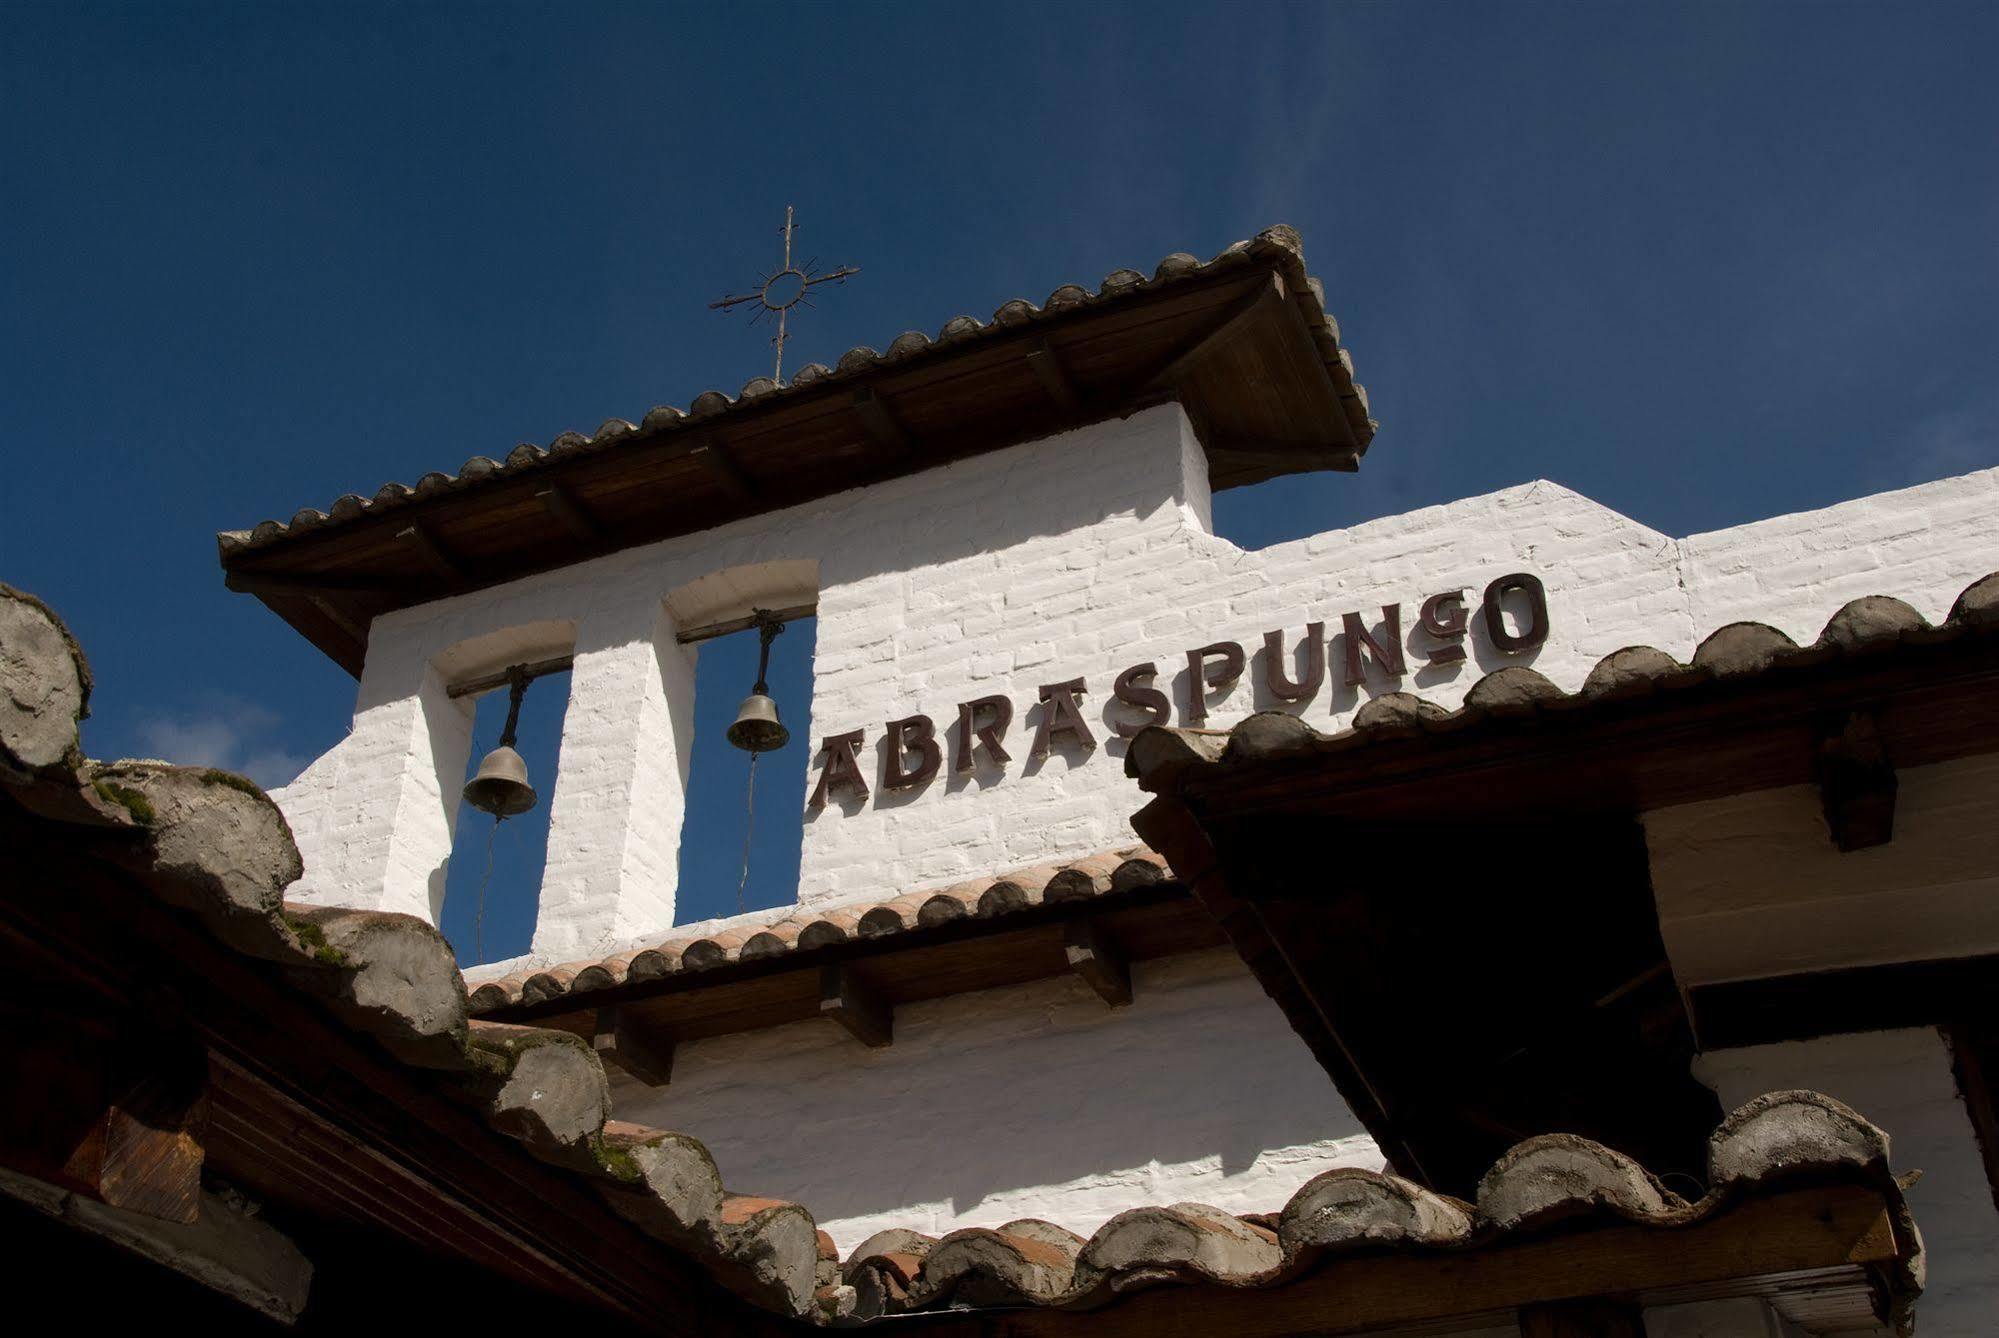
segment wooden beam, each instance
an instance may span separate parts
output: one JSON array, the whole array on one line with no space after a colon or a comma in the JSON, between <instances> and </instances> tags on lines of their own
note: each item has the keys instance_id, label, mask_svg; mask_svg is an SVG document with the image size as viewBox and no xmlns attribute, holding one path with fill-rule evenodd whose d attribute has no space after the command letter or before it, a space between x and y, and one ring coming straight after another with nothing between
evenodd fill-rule
<instances>
[{"instance_id":1,"label":"wooden beam","mask_svg":"<svg viewBox=\"0 0 1999 1338\"><path fill-rule=\"evenodd\" d=\"M596 1030L592 1038L593 1048L606 1066L623 1072L649 1086L668 1086L671 1077L675 1047L672 1037L632 1017L629 1011L614 1005L598 1009Z\"/></svg>"},{"instance_id":2,"label":"wooden beam","mask_svg":"<svg viewBox=\"0 0 1999 1338\"><path fill-rule=\"evenodd\" d=\"M1340 394L1337 382L1333 381L1330 371L1324 371L1325 364L1317 343L1293 295L1287 292L1279 305L1279 314L1283 323L1291 329L1294 338L1305 349L1310 351L1313 362L1321 369L1335 395L1339 410L1335 416L1350 448L1358 455L1363 445L1355 428L1345 412L1345 396Z\"/></svg>"},{"instance_id":3,"label":"wooden beam","mask_svg":"<svg viewBox=\"0 0 1999 1338\"><path fill-rule=\"evenodd\" d=\"M536 497L548 512L575 537L588 544L595 545L603 542L605 535L603 528L586 512L572 494L560 485L552 484L536 492Z\"/></svg>"},{"instance_id":4,"label":"wooden beam","mask_svg":"<svg viewBox=\"0 0 1999 1338\"><path fill-rule=\"evenodd\" d=\"M422 523L413 523L397 533L396 537L438 575L451 584L463 584L469 580L464 567L442 547Z\"/></svg>"},{"instance_id":5,"label":"wooden beam","mask_svg":"<svg viewBox=\"0 0 1999 1338\"><path fill-rule=\"evenodd\" d=\"M1927 1026L1949 1026L1958 1019L1991 1015L1993 999L1999 999L1999 953L1979 956L1861 967L1692 986L1688 992L1693 1025L1702 1048L1709 1050L1806 1039L1826 1035Z\"/></svg>"},{"instance_id":6,"label":"wooden beam","mask_svg":"<svg viewBox=\"0 0 1999 1338\"><path fill-rule=\"evenodd\" d=\"M1038 340L1030 347L1025 356L1030 368L1050 398L1069 413L1079 413L1082 408L1082 398L1068 374L1059 356L1045 337Z\"/></svg>"},{"instance_id":7,"label":"wooden beam","mask_svg":"<svg viewBox=\"0 0 1999 1338\"><path fill-rule=\"evenodd\" d=\"M324 595L313 595L308 598L315 608L330 621L364 647L367 640L367 627L346 613L336 601Z\"/></svg>"},{"instance_id":8,"label":"wooden beam","mask_svg":"<svg viewBox=\"0 0 1999 1338\"><path fill-rule=\"evenodd\" d=\"M10 1010L5 1024L18 1034L33 1030L0 1055L0 1072L7 1090L33 1094L33 1100L13 1103L0 1113L0 1165L116 1208L165 1221L191 1224L197 1217L209 1111L205 1052L190 1040L166 1040L140 1026L122 1024L78 1035L75 1019L39 1024Z\"/></svg>"},{"instance_id":9,"label":"wooden beam","mask_svg":"<svg viewBox=\"0 0 1999 1338\"><path fill-rule=\"evenodd\" d=\"M718 435L694 451L694 457L717 483L734 501L745 502L753 500L758 490L733 453Z\"/></svg>"},{"instance_id":10,"label":"wooden beam","mask_svg":"<svg viewBox=\"0 0 1999 1338\"><path fill-rule=\"evenodd\" d=\"M1069 968L1094 990L1110 1007L1128 1006L1133 1000L1132 981L1128 962L1089 919L1070 921L1065 930L1064 949Z\"/></svg>"},{"instance_id":11,"label":"wooden beam","mask_svg":"<svg viewBox=\"0 0 1999 1338\"><path fill-rule=\"evenodd\" d=\"M1253 323L1270 318L1286 300L1286 287L1281 276L1273 271L1249 296L1232 306L1221 319L1171 353L1136 379L1132 398L1142 397L1169 385L1193 365L1217 349L1233 342Z\"/></svg>"},{"instance_id":12,"label":"wooden beam","mask_svg":"<svg viewBox=\"0 0 1999 1338\"><path fill-rule=\"evenodd\" d=\"M244 571L225 571L224 586L233 592L306 598L318 596L391 595L401 593L402 584L388 581L369 581L356 578Z\"/></svg>"},{"instance_id":13,"label":"wooden beam","mask_svg":"<svg viewBox=\"0 0 1999 1338\"><path fill-rule=\"evenodd\" d=\"M909 455L913 448L907 433L872 388L862 387L854 391L852 403L855 411L870 436L878 443L887 448L899 458Z\"/></svg>"},{"instance_id":14,"label":"wooden beam","mask_svg":"<svg viewBox=\"0 0 1999 1338\"><path fill-rule=\"evenodd\" d=\"M1821 734L1815 767L1828 828L1839 851L1847 852L1879 846L1892 840L1897 784L1896 773L1885 748L1876 714L1868 709L1844 713Z\"/></svg>"},{"instance_id":15,"label":"wooden beam","mask_svg":"<svg viewBox=\"0 0 1999 1338\"><path fill-rule=\"evenodd\" d=\"M676 633L676 640L681 644L691 644L747 630L758 626L760 620L753 614L685 629ZM817 607L815 603L765 611L777 621L786 622L816 616Z\"/></svg>"},{"instance_id":16,"label":"wooden beam","mask_svg":"<svg viewBox=\"0 0 1999 1338\"><path fill-rule=\"evenodd\" d=\"M1645 1338L1645 1330L1640 1307L1628 1301L1589 1299L1519 1307L1517 1318L1521 1338Z\"/></svg>"},{"instance_id":17,"label":"wooden beam","mask_svg":"<svg viewBox=\"0 0 1999 1338\"><path fill-rule=\"evenodd\" d=\"M511 679L506 669L457 682L447 687L447 697L458 698L493 690L510 685ZM529 680L550 674L567 671L573 668L574 655L564 655L524 664L520 666Z\"/></svg>"},{"instance_id":18,"label":"wooden beam","mask_svg":"<svg viewBox=\"0 0 1999 1338\"><path fill-rule=\"evenodd\" d=\"M872 1048L886 1047L892 1043L893 1008L865 987L849 969L840 965L828 965L821 971L819 1014L836 1022L858 1041Z\"/></svg>"},{"instance_id":19,"label":"wooden beam","mask_svg":"<svg viewBox=\"0 0 1999 1338\"><path fill-rule=\"evenodd\" d=\"M1294 472L1321 470L1357 472L1359 456L1350 446L1285 448L1220 442L1208 444L1207 450L1212 462L1223 468L1269 467Z\"/></svg>"},{"instance_id":20,"label":"wooden beam","mask_svg":"<svg viewBox=\"0 0 1999 1338\"><path fill-rule=\"evenodd\" d=\"M1999 1020L1994 1020L1988 1007L1977 1016L1958 1020L1944 1030L1952 1054L1955 1077L1979 1146L1994 1204L1999 1207Z\"/></svg>"},{"instance_id":21,"label":"wooden beam","mask_svg":"<svg viewBox=\"0 0 1999 1338\"><path fill-rule=\"evenodd\" d=\"M1111 1305L1087 1312L1044 1309L908 1316L897 1321L896 1331L933 1338L1252 1338L1485 1328L1526 1307L1609 1296L1637 1296L1648 1306L1781 1290L1825 1296L1839 1310L1840 1327L1872 1328L1872 1282L1912 1255L1915 1243L1898 1237L1894 1215L1900 1209L1880 1189L1841 1185L1769 1194L1690 1227L1603 1225L1466 1251L1387 1250L1333 1256L1303 1279L1260 1287L1181 1285L1132 1292Z\"/></svg>"}]
</instances>

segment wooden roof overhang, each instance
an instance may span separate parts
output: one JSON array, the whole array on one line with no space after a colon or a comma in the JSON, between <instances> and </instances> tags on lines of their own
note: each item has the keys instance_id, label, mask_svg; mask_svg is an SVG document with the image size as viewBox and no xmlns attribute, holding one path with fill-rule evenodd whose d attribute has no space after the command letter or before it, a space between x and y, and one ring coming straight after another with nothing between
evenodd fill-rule
<instances>
[{"instance_id":1,"label":"wooden roof overhang","mask_svg":"<svg viewBox=\"0 0 1999 1338\"><path fill-rule=\"evenodd\" d=\"M1355 469L1373 434L1363 396L1290 229L1274 229L1205 263L1174 257L1151 279L1121 270L1096 293L1061 288L1043 308L1009 302L987 326L960 317L936 341L905 334L883 355L856 348L834 369L806 368L784 387L760 378L734 400L712 391L694 400L691 413L656 409L637 425L612 420L593 439L565 433L548 452L524 445L499 462L474 458L458 476L428 475L413 489L391 483L371 498L343 497L333 508L218 536L227 586L255 595L351 673L359 674L371 618L382 613L813 500L1172 401L1185 407L1206 450L1214 489L1234 487L1304 470Z\"/></svg>"},{"instance_id":2,"label":"wooden roof overhang","mask_svg":"<svg viewBox=\"0 0 1999 1338\"><path fill-rule=\"evenodd\" d=\"M205 1109L197 1145L201 1176L245 1192L288 1232L319 1244L353 1240L342 1276L388 1305L399 1287L423 1292L448 1275L471 1281L452 1314L473 1323L533 1312L540 1300L587 1309L611 1332L789 1332L774 1318L728 1294L699 1268L660 1248L577 1181L491 1131L463 1099L328 1020L277 968L229 949L136 881L49 832L0 797L0 845L9 851L9 895L0 898L0 1007L11 1033L0 1060L37 1100L0 1121L0 1164L61 1184L60 1173L36 1163L37 1144L71 1147L68 1119L92 1114L106 1073L168 1068L185 1051ZM429 1279L367 1277L366 1259L401 1258L416 1265L440 1259L461 1272ZM435 1310L435 1297L410 1313Z\"/></svg>"},{"instance_id":3,"label":"wooden roof overhang","mask_svg":"<svg viewBox=\"0 0 1999 1338\"><path fill-rule=\"evenodd\" d=\"M1463 1252L1413 1248L1405 1242L1334 1257L1298 1280L1258 1287L1209 1282L1139 1291L1101 1309L961 1310L898 1316L897 1332L934 1338L1288 1338L1299 1335L1430 1334L1503 1328L1540 1338L1643 1338L1645 1308L1728 1297L1757 1297L1810 1332L1906 1332L1908 1262L1919 1249L1906 1209L1895 1191L1855 1183L1781 1189L1693 1225L1585 1222L1569 1232Z\"/></svg>"},{"instance_id":4,"label":"wooden roof overhang","mask_svg":"<svg viewBox=\"0 0 1999 1338\"><path fill-rule=\"evenodd\" d=\"M1128 766L1157 797L1133 824L1210 909L1396 1165L1411 1178L1456 1193L1509 1140L1556 1129L1580 1132L1665 1170L1691 1169L1714 1099L1688 1072L1695 1036L1659 932L1640 815L1647 809L1792 784L1820 785L1831 841L1848 850L1892 839L1895 771L1999 749L1999 576L1971 586L1947 623L1933 628L1902 602L1878 596L1847 605L1809 648L1757 624L1735 624L1711 636L1688 666L1643 647L1608 656L1581 691L1567 694L1528 668L1505 668L1475 684L1455 713L1400 695L1368 704L1347 732L1326 737L1288 714L1257 714L1226 735L1152 729L1135 739Z\"/></svg>"},{"instance_id":5,"label":"wooden roof overhang","mask_svg":"<svg viewBox=\"0 0 1999 1338\"><path fill-rule=\"evenodd\" d=\"M1167 881L1075 900L1041 903L991 918L966 917L880 937L864 937L589 991L481 1010L481 1018L563 1029L592 1039L613 1066L651 1083L669 1082L672 1047L679 1043L819 1018L872 1045L892 1044L894 1011L902 1005L1062 976L1077 975L1112 1004L1131 1001L1129 963L1224 946L1228 942L1205 909L1178 883Z\"/></svg>"}]
</instances>

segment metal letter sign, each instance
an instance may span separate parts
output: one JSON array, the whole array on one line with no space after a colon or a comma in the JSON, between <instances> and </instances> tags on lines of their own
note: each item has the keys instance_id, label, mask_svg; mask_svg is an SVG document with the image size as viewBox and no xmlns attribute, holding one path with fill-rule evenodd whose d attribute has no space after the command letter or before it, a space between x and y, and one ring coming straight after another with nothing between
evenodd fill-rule
<instances>
[{"instance_id":1,"label":"metal letter sign","mask_svg":"<svg viewBox=\"0 0 1999 1338\"><path fill-rule=\"evenodd\" d=\"M1405 652L1402 604L1383 604L1372 628L1361 611L1342 612L1337 637L1341 679L1348 688L1360 687L1372 676L1393 680L1406 676L1411 653L1420 665L1446 666L1464 662L1472 621L1464 587L1432 594L1420 602ZM1508 573L1488 583L1479 603L1485 639L1494 652L1524 655L1547 641L1550 623L1544 584L1531 573ZM1323 621L1305 623L1302 668L1292 677L1297 661L1281 630L1264 633L1260 683L1270 699L1294 704L1311 700L1325 682L1330 651ZM994 695L959 703L950 735L952 773L968 777L983 763L1002 768L1013 759L1002 741L1016 713L1009 697ZM917 790L930 783L943 768L943 747L930 716L917 714L886 722L881 784L885 791ZM1149 661L1132 665L1117 676L1102 719L1118 737L1129 740L1146 727L1170 722L1174 699L1159 685L1157 663ZM1039 762L1065 743L1086 756L1097 742L1080 706L1088 685L1081 678L1040 686L1031 759ZM1204 727L1212 694L1226 695L1245 674L1248 659L1241 642L1220 641L1186 651L1186 692L1180 713L1183 726ZM856 730L822 740L821 771L810 805L821 808L836 791L865 802L871 792L857 759L864 731Z\"/></svg>"}]
</instances>

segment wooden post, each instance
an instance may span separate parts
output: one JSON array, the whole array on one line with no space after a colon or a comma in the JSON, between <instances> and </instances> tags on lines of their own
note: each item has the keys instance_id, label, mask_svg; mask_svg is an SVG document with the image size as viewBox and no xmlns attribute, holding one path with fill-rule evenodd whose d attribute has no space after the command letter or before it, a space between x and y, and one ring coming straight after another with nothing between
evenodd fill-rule
<instances>
[{"instance_id":1,"label":"wooden post","mask_svg":"<svg viewBox=\"0 0 1999 1338\"><path fill-rule=\"evenodd\" d=\"M892 1043L892 1006L871 992L845 966L829 965L821 971L820 1014L836 1022L862 1044L875 1048L886 1047Z\"/></svg>"},{"instance_id":2,"label":"wooden post","mask_svg":"<svg viewBox=\"0 0 1999 1338\"><path fill-rule=\"evenodd\" d=\"M1853 711L1836 721L1821 737L1815 762L1827 824L1838 850L1849 852L1888 843L1892 839L1897 785L1896 772L1886 752L1873 711Z\"/></svg>"},{"instance_id":3,"label":"wooden post","mask_svg":"<svg viewBox=\"0 0 1999 1338\"><path fill-rule=\"evenodd\" d=\"M1125 958L1099 931L1094 923L1084 918L1070 921L1065 930L1065 953L1069 967L1099 995L1107 1005L1114 1007L1129 1005L1133 998L1130 970Z\"/></svg>"},{"instance_id":4,"label":"wooden post","mask_svg":"<svg viewBox=\"0 0 1999 1338\"><path fill-rule=\"evenodd\" d=\"M675 1045L672 1038L655 1028L647 1027L617 1005L599 1008L592 1042L593 1048L608 1068L616 1068L651 1087L668 1086L672 1071Z\"/></svg>"}]
</instances>

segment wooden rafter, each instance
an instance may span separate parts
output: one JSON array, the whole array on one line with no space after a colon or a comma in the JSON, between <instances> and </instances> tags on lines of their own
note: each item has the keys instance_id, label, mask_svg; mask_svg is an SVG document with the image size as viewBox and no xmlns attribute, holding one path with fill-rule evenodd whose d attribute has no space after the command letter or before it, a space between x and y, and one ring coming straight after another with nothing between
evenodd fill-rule
<instances>
[{"instance_id":1,"label":"wooden rafter","mask_svg":"<svg viewBox=\"0 0 1999 1338\"><path fill-rule=\"evenodd\" d=\"M1080 412L1083 406L1082 397L1068 373L1059 355L1046 338L1041 338L1028 348L1025 356L1030 368L1051 400L1067 412L1073 414Z\"/></svg>"},{"instance_id":2,"label":"wooden rafter","mask_svg":"<svg viewBox=\"0 0 1999 1338\"><path fill-rule=\"evenodd\" d=\"M584 509L571 492L558 484L550 484L536 492L536 497L548 512L576 538L588 544L597 545L606 538L603 528Z\"/></svg>"},{"instance_id":3,"label":"wooden rafter","mask_svg":"<svg viewBox=\"0 0 1999 1338\"><path fill-rule=\"evenodd\" d=\"M441 545L422 522L413 522L399 531L396 537L436 575L453 585L465 584L468 579L464 566Z\"/></svg>"},{"instance_id":4,"label":"wooden rafter","mask_svg":"<svg viewBox=\"0 0 1999 1338\"><path fill-rule=\"evenodd\" d=\"M1236 341L1253 323L1268 319L1286 300L1286 285L1281 275L1271 272L1249 295L1232 306L1220 319L1175 349L1159 362L1136 378L1132 399L1141 399L1171 384L1181 375L1215 350Z\"/></svg>"},{"instance_id":5,"label":"wooden rafter","mask_svg":"<svg viewBox=\"0 0 1999 1338\"><path fill-rule=\"evenodd\" d=\"M592 1045L601 1060L608 1066L626 1074L649 1086L665 1086L670 1082L675 1050L673 1038L615 1006L599 1009Z\"/></svg>"},{"instance_id":6,"label":"wooden rafter","mask_svg":"<svg viewBox=\"0 0 1999 1338\"><path fill-rule=\"evenodd\" d=\"M757 488L744 470L739 460L719 434L714 434L704 446L695 452L695 457L714 480L734 500L747 503L756 496Z\"/></svg>"},{"instance_id":7,"label":"wooden rafter","mask_svg":"<svg viewBox=\"0 0 1999 1338\"><path fill-rule=\"evenodd\" d=\"M872 1048L888 1047L893 1040L893 1008L845 966L829 965L821 973L819 1010L821 1015L836 1023L857 1041Z\"/></svg>"}]
</instances>

